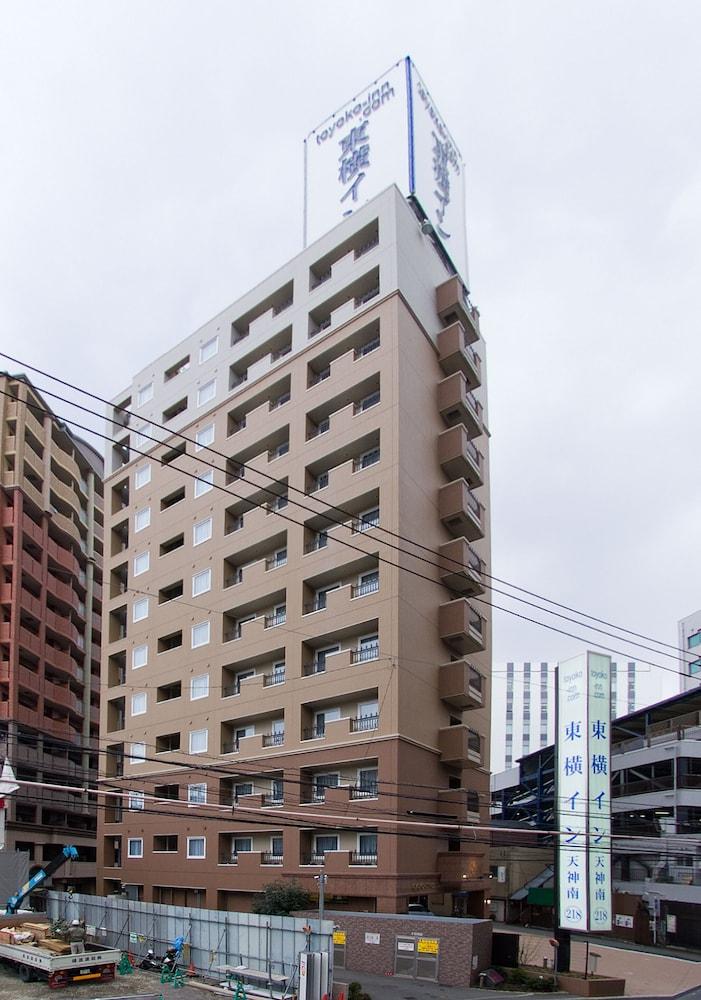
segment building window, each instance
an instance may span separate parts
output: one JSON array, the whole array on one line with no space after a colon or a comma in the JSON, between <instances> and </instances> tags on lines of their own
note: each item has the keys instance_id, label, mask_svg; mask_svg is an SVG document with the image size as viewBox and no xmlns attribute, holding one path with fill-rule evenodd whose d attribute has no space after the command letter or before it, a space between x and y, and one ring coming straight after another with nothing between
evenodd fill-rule
<instances>
[{"instance_id":1,"label":"building window","mask_svg":"<svg viewBox=\"0 0 701 1000\"><path fill-rule=\"evenodd\" d=\"M361 470L369 467L374 464L378 463L380 460L380 448L378 447L362 453L357 460L357 470Z\"/></svg>"},{"instance_id":2,"label":"building window","mask_svg":"<svg viewBox=\"0 0 701 1000\"><path fill-rule=\"evenodd\" d=\"M207 787L206 783L187 784L187 802L193 804L205 804L207 800Z\"/></svg>"},{"instance_id":3,"label":"building window","mask_svg":"<svg viewBox=\"0 0 701 1000\"><path fill-rule=\"evenodd\" d=\"M143 858L143 838L128 838L127 843L128 847L127 854L128 858L135 859Z\"/></svg>"},{"instance_id":4,"label":"building window","mask_svg":"<svg viewBox=\"0 0 701 1000\"><path fill-rule=\"evenodd\" d=\"M205 858L206 854L206 838L201 836L187 837L187 858L192 859Z\"/></svg>"},{"instance_id":5,"label":"building window","mask_svg":"<svg viewBox=\"0 0 701 1000\"><path fill-rule=\"evenodd\" d=\"M149 613L149 598L140 598L135 600L132 607L132 612L133 622L136 623L147 618Z\"/></svg>"},{"instance_id":6,"label":"building window","mask_svg":"<svg viewBox=\"0 0 701 1000\"><path fill-rule=\"evenodd\" d=\"M139 489L148 484L151 480L151 465L145 465L136 469L134 475L134 483L135 489Z\"/></svg>"},{"instance_id":7,"label":"building window","mask_svg":"<svg viewBox=\"0 0 701 1000\"><path fill-rule=\"evenodd\" d=\"M189 734L189 753L193 754L200 753L206 753L208 748L208 730L203 729L201 730L191 731Z\"/></svg>"},{"instance_id":8,"label":"building window","mask_svg":"<svg viewBox=\"0 0 701 1000\"><path fill-rule=\"evenodd\" d=\"M701 659L698 659L689 663L689 672L692 676L701 673Z\"/></svg>"},{"instance_id":9,"label":"building window","mask_svg":"<svg viewBox=\"0 0 701 1000\"><path fill-rule=\"evenodd\" d=\"M137 395L137 407L140 407L144 405L152 399L154 394L154 387L153 382L149 382L138 390Z\"/></svg>"},{"instance_id":10,"label":"building window","mask_svg":"<svg viewBox=\"0 0 701 1000\"><path fill-rule=\"evenodd\" d=\"M151 518L151 511L150 507L145 507L135 513L134 518L134 528L135 532L139 532L150 526Z\"/></svg>"},{"instance_id":11,"label":"building window","mask_svg":"<svg viewBox=\"0 0 701 1000\"><path fill-rule=\"evenodd\" d=\"M147 696L145 692L133 693L131 699L131 715L134 716L146 713L147 707Z\"/></svg>"},{"instance_id":12,"label":"building window","mask_svg":"<svg viewBox=\"0 0 701 1000\"><path fill-rule=\"evenodd\" d=\"M143 742L135 742L130 744L130 750L129 757L130 763L135 764L142 762L146 759L146 744Z\"/></svg>"},{"instance_id":13,"label":"building window","mask_svg":"<svg viewBox=\"0 0 701 1000\"><path fill-rule=\"evenodd\" d=\"M207 592L211 589L211 569L209 568L194 575L192 579L192 596L194 597Z\"/></svg>"},{"instance_id":14,"label":"building window","mask_svg":"<svg viewBox=\"0 0 701 1000\"><path fill-rule=\"evenodd\" d=\"M688 648L694 648L701 645L701 631L700 631L688 637Z\"/></svg>"},{"instance_id":15,"label":"building window","mask_svg":"<svg viewBox=\"0 0 701 1000\"><path fill-rule=\"evenodd\" d=\"M213 443L215 439L215 427L213 423L203 428L197 432L195 437L196 443L195 451L199 451Z\"/></svg>"},{"instance_id":16,"label":"building window","mask_svg":"<svg viewBox=\"0 0 701 1000\"><path fill-rule=\"evenodd\" d=\"M190 700L197 700L208 696L209 692L209 675L207 674L191 678L190 687Z\"/></svg>"},{"instance_id":17,"label":"building window","mask_svg":"<svg viewBox=\"0 0 701 1000\"><path fill-rule=\"evenodd\" d=\"M359 413L372 407L380 402L380 391L376 390L362 399L356 406L355 412Z\"/></svg>"},{"instance_id":18,"label":"building window","mask_svg":"<svg viewBox=\"0 0 701 1000\"><path fill-rule=\"evenodd\" d=\"M210 622L206 621L192 626L191 633L191 646L193 649L207 644L210 642Z\"/></svg>"},{"instance_id":19,"label":"building window","mask_svg":"<svg viewBox=\"0 0 701 1000\"><path fill-rule=\"evenodd\" d=\"M338 851L338 835L327 835L321 836L319 835L315 837L315 853L318 855L322 855L328 852L333 852Z\"/></svg>"},{"instance_id":20,"label":"building window","mask_svg":"<svg viewBox=\"0 0 701 1000\"><path fill-rule=\"evenodd\" d=\"M134 576L138 576L149 570L150 560L150 554L149 551L138 554L134 559L133 568Z\"/></svg>"},{"instance_id":21,"label":"building window","mask_svg":"<svg viewBox=\"0 0 701 1000\"><path fill-rule=\"evenodd\" d=\"M153 442L153 428L152 423L148 422L143 424L137 429L135 429L134 442L134 448L141 448Z\"/></svg>"},{"instance_id":22,"label":"building window","mask_svg":"<svg viewBox=\"0 0 701 1000\"><path fill-rule=\"evenodd\" d=\"M213 520L211 517L197 523L193 527L193 545L198 545L212 538Z\"/></svg>"},{"instance_id":23,"label":"building window","mask_svg":"<svg viewBox=\"0 0 701 1000\"><path fill-rule=\"evenodd\" d=\"M148 659L148 646L145 644L141 644L132 648L132 669L138 669L147 665Z\"/></svg>"},{"instance_id":24,"label":"building window","mask_svg":"<svg viewBox=\"0 0 701 1000\"><path fill-rule=\"evenodd\" d=\"M241 797L250 796L254 794L254 787L252 782L236 783L234 789L234 801Z\"/></svg>"},{"instance_id":25,"label":"building window","mask_svg":"<svg viewBox=\"0 0 701 1000\"><path fill-rule=\"evenodd\" d=\"M208 471L197 477L195 481L194 490L194 494L195 498L199 497L210 491L213 487L214 470L208 470Z\"/></svg>"},{"instance_id":26,"label":"building window","mask_svg":"<svg viewBox=\"0 0 701 1000\"><path fill-rule=\"evenodd\" d=\"M199 349L199 363L202 364L209 360L217 354L218 350L218 336L214 336L201 345Z\"/></svg>"},{"instance_id":27,"label":"building window","mask_svg":"<svg viewBox=\"0 0 701 1000\"><path fill-rule=\"evenodd\" d=\"M379 518L380 516L379 507L375 507L362 512L359 516L353 527L356 532L362 532L379 526Z\"/></svg>"},{"instance_id":28,"label":"building window","mask_svg":"<svg viewBox=\"0 0 701 1000\"><path fill-rule=\"evenodd\" d=\"M197 406L200 407L213 400L216 394L216 380L213 379L198 388L197 393Z\"/></svg>"},{"instance_id":29,"label":"building window","mask_svg":"<svg viewBox=\"0 0 701 1000\"><path fill-rule=\"evenodd\" d=\"M131 791L128 795L128 810L143 810L145 806L145 793L138 791Z\"/></svg>"}]
</instances>

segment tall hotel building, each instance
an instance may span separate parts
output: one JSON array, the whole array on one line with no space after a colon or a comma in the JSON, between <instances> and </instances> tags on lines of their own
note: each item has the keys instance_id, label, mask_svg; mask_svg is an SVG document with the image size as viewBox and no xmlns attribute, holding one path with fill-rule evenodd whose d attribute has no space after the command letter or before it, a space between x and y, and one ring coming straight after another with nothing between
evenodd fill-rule
<instances>
[{"instance_id":1,"label":"tall hotel building","mask_svg":"<svg viewBox=\"0 0 701 1000\"><path fill-rule=\"evenodd\" d=\"M54 415L40 394L24 376L1 373L0 378L0 454L2 482L0 490L1 555L0 604L0 753L11 761L18 779L38 785L23 785L5 800L7 815L6 847L28 852L31 874L69 844L76 846L80 856L53 876L53 884L91 893L95 887L96 799L39 784L82 787L94 784L97 776L97 746L99 715L103 514L101 457Z\"/></svg>"},{"instance_id":2,"label":"tall hotel building","mask_svg":"<svg viewBox=\"0 0 701 1000\"><path fill-rule=\"evenodd\" d=\"M99 822L99 891L150 901L246 911L265 883L294 879L313 893L321 871L332 907L405 913L409 902L427 902L437 912L482 915L489 870L484 838L457 826L489 821L490 615L482 596L489 559L489 470L484 343L465 287L407 200L392 185L191 336L137 374L110 411L116 437L107 484L108 536L102 733L107 751L102 777L113 792Z\"/></svg>"}]
</instances>

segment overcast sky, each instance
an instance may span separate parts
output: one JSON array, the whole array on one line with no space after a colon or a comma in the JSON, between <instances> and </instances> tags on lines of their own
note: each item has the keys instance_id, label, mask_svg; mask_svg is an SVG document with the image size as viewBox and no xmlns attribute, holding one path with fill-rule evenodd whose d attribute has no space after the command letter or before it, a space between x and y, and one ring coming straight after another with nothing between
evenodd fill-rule
<instances>
[{"instance_id":1,"label":"overcast sky","mask_svg":"<svg viewBox=\"0 0 701 1000\"><path fill-rule=\"evenodd\" d=\"M471 284L487 343L492 445L493 572L506 580L675 645L677 619L701 606L696 574L699 549L699 260L701 252L700 5L694 0L565 3L510 0L304 2L54 1L0 2L0 322L2 350L112 397L142 367L302 249L302 139L318 123L404 54L412 55L466 160ZM494 660L559 659L577 652L584 644L496 613ZM678 678L658 672L649 697L673 692ZM609 643L632 659L644 655L627 639ZM674 661L648 652L649 659L675 667Z\"/></svg>"}]
</instances>

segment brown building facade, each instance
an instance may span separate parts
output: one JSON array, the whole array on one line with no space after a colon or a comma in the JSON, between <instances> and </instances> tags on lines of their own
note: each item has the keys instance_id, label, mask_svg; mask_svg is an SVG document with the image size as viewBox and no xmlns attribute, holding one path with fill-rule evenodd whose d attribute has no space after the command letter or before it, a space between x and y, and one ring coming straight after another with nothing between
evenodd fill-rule
<instances>
[{"instance_id":1,"label":"brown building facade","mask_svg":"<svg viewBox=\"0 0 701 1000\"><path fill-rule=\"evenodd\" d=\"M0 520L2 534L0 598L0 752L11 760L18 779L50 785L83 787L96 782L99 712L103 514L102 509L102 459L50 412L45 401L24 376L1 375L0 383L0 458L2 465ZM28 851L32 873L69 843L77 847L80 859L65 866L53 878L53 886L73 885L78 891L93 892L95 884L96 805L83 794L43 787L23 787L7 800L7 848Z\"/></svg>"},{"instance_id":2,"label":"brown building facade","mask_svg":"<svg viewBox=\"0 0 701 1000\"><path fill-rule=\"evenodd\" d=\"M489 868L482 837L455 826L488 821L489 768L490 615L482 597L489 560L489 469L484 344L466 290L397 189L392 187L143 372L115 401L113 465L106 483L108 527L101 732L108 744L103 776L112 789L99 829L99 888L157 902L245 910L264 883L293 878L312 891L323 871L330 906L403 913L410 902L427 901L437 912L482 915Z\"/></svg>"}]
</instances>

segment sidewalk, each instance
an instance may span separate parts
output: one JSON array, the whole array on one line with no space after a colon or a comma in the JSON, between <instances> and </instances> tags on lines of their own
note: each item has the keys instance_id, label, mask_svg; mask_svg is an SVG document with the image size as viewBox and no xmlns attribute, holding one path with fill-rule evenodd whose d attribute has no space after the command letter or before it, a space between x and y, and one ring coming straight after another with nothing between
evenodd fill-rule
<instances>
[{"instance_id":1,"label":"sidewalk","mask_svg":"<svg viewBox=\"0 0 701 1000\"><path fill-rule=\"evenodd\" d=\"M358 981L373 1000L495 1000L517 1000L524 997L554 997L558 1000L570 1000L570 995L562 992L547 994L505 992L468 987L455 987L443 986L427 981L389 976L378 976L338 969L334 977L336 982L348 983Z\"/></svg>"}]
</instances>

